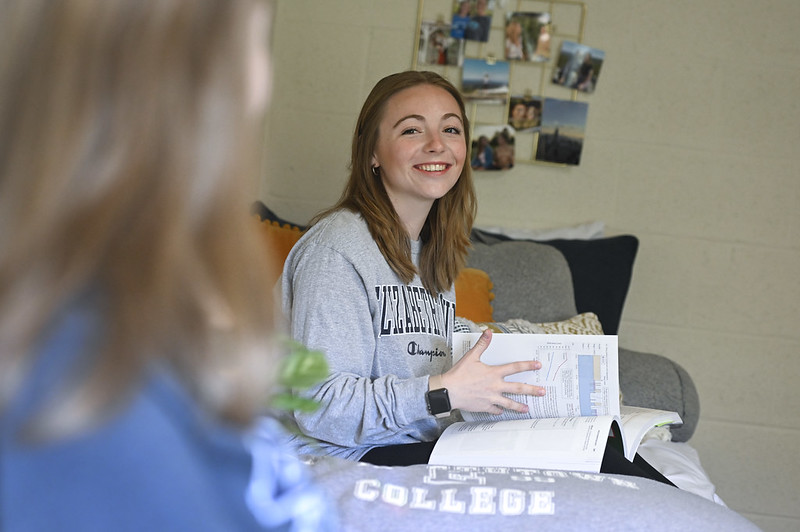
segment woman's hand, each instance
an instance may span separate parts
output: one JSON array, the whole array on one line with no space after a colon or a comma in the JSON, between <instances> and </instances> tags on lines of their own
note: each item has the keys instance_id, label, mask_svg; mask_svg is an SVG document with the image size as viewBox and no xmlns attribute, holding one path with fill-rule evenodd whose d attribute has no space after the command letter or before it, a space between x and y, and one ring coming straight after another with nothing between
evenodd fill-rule
<instances>
[{"instance_id":1,"label":"woman's hand","mask_svg":"<svg viewBox=\"0 0 800 532\"><path fill-rule=\"evenodd\" d=\"M542 364L537 361L523 361L494 366L485 364L479 359L491 342L492 333L487 328L472 348L449 370L441 376L430 378L435 381L430 384L431 389L438 387L447 388L452 408L485 413L500 414L503 408L520 412L528 412L527 405L514 401L502 394L518 394L543 396L545 392L544 388L520 382L508 382L503 379L507 376L526 371L539 370Z\"/></svg>"}]
</instances>

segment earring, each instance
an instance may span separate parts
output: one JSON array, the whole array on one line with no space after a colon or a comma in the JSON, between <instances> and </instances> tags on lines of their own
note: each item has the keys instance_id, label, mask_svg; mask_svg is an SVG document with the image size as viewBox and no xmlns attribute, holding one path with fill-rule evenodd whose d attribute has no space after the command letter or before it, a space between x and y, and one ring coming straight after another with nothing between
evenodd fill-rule
<instances>
[{"instance_id":1,"label":"earring","mask_svg":"<svg viewBox=\"0 0 800 532\"><path fill-rule=\"evenodd\" d=\"M373 166L371 169L374 177L379 177L380 175L380 173L379 166Z\"/></svg>"}]
</instances>

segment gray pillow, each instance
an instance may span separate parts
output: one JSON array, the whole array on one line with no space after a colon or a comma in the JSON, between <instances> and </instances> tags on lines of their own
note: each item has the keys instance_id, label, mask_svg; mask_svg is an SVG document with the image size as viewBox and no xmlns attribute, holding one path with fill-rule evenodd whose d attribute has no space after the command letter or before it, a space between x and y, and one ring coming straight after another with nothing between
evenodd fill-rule
<instances>
[{"instance_id":1,"label":"gray pillow","mask_svg":"<svg viewBox=\"0 0 800 532\"><path fill-rule=\"evenodd\" d=\"M664 356L619 348L619 374L620 386L623 396L623 404L678 412L683 421L683 425L671 427L672 441L689 441L695 430L700 416L700 408L697 390L689 374L683 367Z\"/></svg>"},{"instance_id":2,"label":"gray pillow","mask_svg":"<svg viewBox=\"0 0 800 532\"><path fill-rule=\"evenodd\" d=\"M507 241L491 245L475 243L468 256L467 265L484 271L490 275L495 296L493 303L493 321L505 321L511 319L523 319L533 322L543 322L558 321L570 318L577 314L572 279L569 267L562 253L551 246L527 241Z\"/></svg>"}]
</instances>

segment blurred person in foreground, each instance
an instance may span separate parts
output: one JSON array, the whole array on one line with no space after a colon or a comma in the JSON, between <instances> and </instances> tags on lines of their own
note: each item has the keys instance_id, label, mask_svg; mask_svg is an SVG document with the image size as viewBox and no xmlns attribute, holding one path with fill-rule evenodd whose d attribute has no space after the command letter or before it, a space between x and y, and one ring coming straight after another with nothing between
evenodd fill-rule
<instances>
[{"instance_id":1,"label":"blurred person in foreground","mask_svg":"<svg viewBox=\"0 0 800 532\"><path fill-rule=\"evenodd\" d=\"M327 502L313 486L303 466L279 444L278 425L260 424L258 438L252 438L253 419L263 413L274 384L278 348L273 339L274 309L262 243L246 213L258 164L259 132L271 85L268 43L270 5L253 0L0 0L0 530L21 530L315 530L332 528ZM248 442L259 445L255 467Z\"/></svg>"}]
</instances>

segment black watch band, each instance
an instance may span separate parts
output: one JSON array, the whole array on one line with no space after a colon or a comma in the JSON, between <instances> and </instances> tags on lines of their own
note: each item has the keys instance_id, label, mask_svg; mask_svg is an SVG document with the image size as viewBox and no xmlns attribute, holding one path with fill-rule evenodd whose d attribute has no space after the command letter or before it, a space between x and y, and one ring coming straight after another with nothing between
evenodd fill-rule
<instances>
[{"instance_id":1,"label":"black watch band","mask_svg":"<svg viewBox=\"0 0 800 532\"><path fill-rule=\"evenodd\" d=\"M426 393L426 397L427 407L430 414L437 417L444 417L448 416L451 410L451 406L447 388L438 388L440 389L431 390Z\"/></svg>"}]
</instances>

